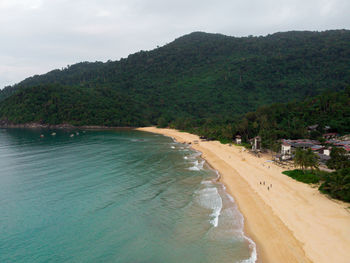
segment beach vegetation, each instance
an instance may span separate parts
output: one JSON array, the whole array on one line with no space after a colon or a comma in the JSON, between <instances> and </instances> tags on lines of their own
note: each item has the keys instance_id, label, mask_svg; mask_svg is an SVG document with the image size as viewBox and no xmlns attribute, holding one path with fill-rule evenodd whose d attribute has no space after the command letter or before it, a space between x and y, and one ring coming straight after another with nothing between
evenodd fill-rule
<instances>
[{"instance_id":1,"label":"beach vegetation","mask_svg":"<svg viewBox=\"0 0 350 263\"><path fill-rule=\"evenodd\" d=\"M299 166L304 172L307 168L311 168L311 170L315 168L316 170L318 167L318 159L314 152L309 148L310 149L305 150L298 148L297 149L294 156L294 162L295 166Z\"/></svg>"},{"instance_id":2,"label":"beach vegetation","mask_svg":"<svg viewBox=\"0 0 350 263\"><path fill-rule=\"evenodd\" d=\"M340 170L338 169L350 168L350 160L345 149L337 147L333 147L330 153L330 155L331 159L327 161L327 164L328 168L333 169Z\"/></svg>"},{"instance_id":3,"label":"beach vegetation","mask_svg":"<svg viewBox=\"0 0 350 263\"><path fill-rule=\"evenodd\" d=\"M333 172L329 172L318 170L301 170L299 169L284 171L282 173L298 181L309 184L319 184L319 190L320 192L328 195L333 198L348 202L350 202L350 168L343 168L345 169L340 169Z\"/></svg>"},{"instance_id":4,"label":"beach vegetation","mask_svg":"<svg viewBox=\"0 0 350 263\"><path fill-rule=\"evenodd\" d=\"M294 169L296 170L291 170L285 171L282 173L298 181L309 184L314 184L319 183L320 179L319 175L318 175L313 171L308 170L304 170Z\"/></svg>"},{"instance_id":5,"label":"beach vegetation","mask_svg":"<svg viewBox=\"0 0 350 263\"><path fill-rule=\"evenodd\" d=\"M324 175L324 180L319 189L321 192L329 195L333 198L334 198L348 202L350 202L350 168L344 168L331 173L328 173L325 177Z\"/></svg>"}]
</instances>

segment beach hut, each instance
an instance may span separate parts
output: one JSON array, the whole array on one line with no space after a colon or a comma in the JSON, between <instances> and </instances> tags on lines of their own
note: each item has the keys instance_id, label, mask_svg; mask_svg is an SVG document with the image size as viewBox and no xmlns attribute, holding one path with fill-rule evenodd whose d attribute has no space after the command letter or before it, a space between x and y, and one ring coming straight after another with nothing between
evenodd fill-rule
<instances>
[{"instance_id":1,"label":"beach hut","mask_svg":"<svg viewBox=\"0 0 350 263\"><path fill-rule=\"evenodd\" d=\"M311 125L307 127L309 133L310 132L316 131L319 125L317 124L313 125Z\"/></svg>"},{"instance_id":2,"label":"beach hut","mask_svg":"<svg viewBox=\"0 0 350 263\"><path fill-rule=\"evenodd\" d=\"M328 148L323 149L323 154L327 156L330 156L330 152L331 148L330 147Z\"/></svg>"},{"instance_id":3,"label":"beach hut","mask_svg":"<svg viewBox=\"0 0 350 263\"><path fill-rule=\"evenodd\" d=\"M290 143L283 141L281 145L281 159L283 160L287 160L291 158L292 156L292 147Z\"/></svg>"},{"instance_id":4,"label":"beach hut","mask_svg":"<svg viewBox=\"0 0 350 263\"><path fill-rule=\"evenodd\" d=\"M236 144L241 144L242 143L241 136L240 135L236 135L236 136L235 140Z\"/></svg>"},{"instance_id":5,"label":"beach hut","mask_svg":"<svg viewBox=\"0 0 350 263\"><path fill-rule=\"evenodd\" d=\"M260 151L261 149L261 137L259 136L254 137L251 141L252 145L252 150L255 151Z\"/></svg>"},{"instance_id":6,"label":"beach hut","mask_svg":"<svg viewBox=\"0 0 350 263\"><path fill-rule=\"evenodd\" d=\"M338 135L337 133L327 133L322 135L324 139L328 140L336 138Z\"/></svg>"}]
</instances>

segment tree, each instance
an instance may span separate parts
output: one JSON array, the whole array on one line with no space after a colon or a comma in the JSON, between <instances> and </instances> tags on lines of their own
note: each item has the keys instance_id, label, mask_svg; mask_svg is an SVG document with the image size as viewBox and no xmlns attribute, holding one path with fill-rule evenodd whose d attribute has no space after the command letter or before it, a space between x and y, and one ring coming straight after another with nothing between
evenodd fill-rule
<instances>
[{"instance_id":1,"label":"tree","mask_svg":"<svg viewBox=\"0 0 350 263\"><path fill-rule=\"evenodd\" d=\"M318 163L318 158L315 154L311 149L308 149L306 152L306 168L309 167L313 170L314 168L317 169L318 169L319 161Z\"/></svg>"},{"instance_id":2,"label":"tree","mask_svg":"<svg viewBox=\"0 0 350 263\"><path fill-rule=\"evenodd\" d=\"M341 169L327 175L324 182L320 187L320 191L328 194L334 198L335 198L349 202L350 202L350 168L344 168L346 169Z\"/></svg>"},{"instance_id":3,"label":"tree","mask_svg":"<svg viewBox=\"0 0 350 263\"><path fill-rule=\"evenodd\" d=\"M294 164L297 166L301 167L301 169L305 172L306 169L310 167L311 169L316 168L317 170L318 166L318 161L317 156L310 150L312 149L304 150L303 150L299 148L296 151L294 159Z\"/></svg>"},{"instance_id":4,"label":"tree","mask_svg":"<svg viewBox=\"0 0 350 263\"><path fill-rule=\"evenodd\" d=\"M159 128L166 128L168 125L168 121L162 116L158 119L157 126Z\"/></svg>"},{"instance_id":5,"label":"tree","mask_svg":"<svg viewBox=\"0 0 350 263\"><path fill-rule=\"evenodd\" d=\"M336 169L336 170L350 167L350 161L346 154L346 150L342 148L334 147L333 147L330 154L331 159L327 161L327 166L332 169Z\"/></svg>"},{"instance_id":6,"label":"tree","mask_svg":"<svg viewBox=\"0 0 350 263\"><path fill-rule=\"evenodd\" d=\"M271 157L273 158L274 153L278 153L279 152L281 148L281 144L279 142L275 141L271 146L271 151L272 149L271 154L272 156Z\"/></svg>"}]
</instances>

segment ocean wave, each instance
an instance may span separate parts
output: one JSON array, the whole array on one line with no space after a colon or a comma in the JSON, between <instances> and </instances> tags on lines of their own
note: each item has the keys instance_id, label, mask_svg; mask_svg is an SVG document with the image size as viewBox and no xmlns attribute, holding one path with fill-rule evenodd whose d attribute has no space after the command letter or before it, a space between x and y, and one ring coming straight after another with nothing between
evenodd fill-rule
<instances>
[{"instance_id":1,"label":"ocean wave","mask_svg":"<svg viewBox=\"0 0 350 263\"><path fill-rule=\"evenodd\" d=\"M200 183L205 187L195 192L196 196L195 201L202 207L211 210L209 222L214 227L212 228L214 236L220 235L227 235L227 233L232 233L232 236L236 239L247 242L251 252L250 257L239 262L244 263L255 263L257 260L256 244L248 237L244 234L244 218L237 208L234 198L226 192L226 187L221 183L217 183L220 176L219 171L214 170L217 176L215 179L209 180L204 180ZM183 157L185 160L189 160L192 166L187 169L194 171L198 171L202 170L206 160L201 159L202 152L196 151L191 154ZM179 150L186 150L190 148L189 144L186 148L179 147ZM224 209L228 203L230 203L229 207ZM219 220L223 220L219 227Z\"/></svg>"},{"instance_id":2,"label":"ocean wave","mask_svg":"<svg viewBox=\"0 0 350 263\"><path fill-rule=\"evenodd\" d=\"M195 159L201 156L202 153L200 152L194 152L194 153L190 155L191 160L192 159Z\"/></svg>"},{"instance_id":3,"label":"ocean wave","mask_svg":"<svg viewBox=\"0 0 350 263\"><path fill-rule=\"evenodd\" d=\"M199 161L197 160L191 163L194 165L190 167L187 169L194 171L198 171L202 170L205 162L204 160Z\"/></svg>"},{"instance_id":4,"label":"ocean wave","mask_svg":"<svg viewBox=\"0 0 350 263\"><path fill-rule=\"evenodd\" d=\"M250 258L246 259L247 260L242 260L241 263L255 263L257 261L257 257L256 244L248 237L243 234L245 238L249 243L249 247L252 251Z\"/></svg>"},{"instance_id":5,"label":"ocean wave","mask_svg":"<svg viewBox=\"0 0 350 263\"><path fill-rule=\"evenodd\" d=\"M205 180L201 182L201 184L206 185L213 185L213 182L208 180Z\"/></svg>"},{"instance_id":6,"label":"ocean wave","mask_svg":"<svg viewBox=\"0 0 350 263\"><path fill-rule=\"evenodd\" d=\"M135 142L143 142L147 140L143 139L130 139L130 141Z\"/></svg>"},{"instance_id":7,"label":"ocean wave","mask_svg":"<svg viewBox=\"0 0 350 263\"><path fill-rule=\"evenodd\" d=\"M217 189L214 185L208 187L207 187L198 191L197 190L198 197L197 201L204 208L212 210L210 223L215 227L217 227L219 222L219 216L220 216L223 204L222 199Z\"/></svg>"},{"instance_id":8,"label":"ocean wave","mask_svg":"<svg viewBox=\"0 0 350 263\"><path fill-rule=\"evenodd\" d=\"M245 235L243 228L244 228L244 218L242 214L239 211L237 207L234 199L231 195L226 192L226 188L225 185L221 184L223 189L224 190L227 197L234 207L231 209L233 209L238 213L233 213L235 214L234 216L239 222L239 233L242 237L245 240L249 243L249 247L251 251L251 255L250 258L246 259L241 261L241 263L255 263L257 260L257 254L256 245L254 241Z\"/></svg>"}]
</instances>

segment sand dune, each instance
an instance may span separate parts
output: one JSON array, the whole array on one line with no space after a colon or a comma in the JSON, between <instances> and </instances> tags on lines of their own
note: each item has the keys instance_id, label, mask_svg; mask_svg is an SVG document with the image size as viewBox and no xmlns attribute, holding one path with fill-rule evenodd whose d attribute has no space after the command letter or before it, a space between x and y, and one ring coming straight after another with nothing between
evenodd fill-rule
<instances>
[{"instance_id":1,"label":"sand dune","mask_svg":"<svg viewBox=\"0 0 350 263\"><path fill-rule=\"evenodd\" d=\"M137 129L139 130L161 134L175 138L178 142L191 143L193 148L203 153L202 157L206 159L214 169L218 170L221 175L221 180L227 187L228 192L233 196L245 218L245 232L258 244L258 262L307 262L328 263L333 262L342 263L350 262L350 216L349 205L328 198L318 192L317 188L298 182L282 174L283 169L269 162L267 157L258 158L250 154L241 147L224 145L216 141L203 142L195 135L170 129L161 129L150 127ZM194 143L197 139L198 143Z\"/></svg>"}]
</instances>

